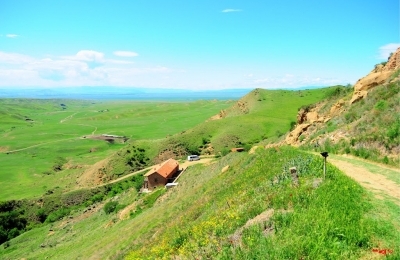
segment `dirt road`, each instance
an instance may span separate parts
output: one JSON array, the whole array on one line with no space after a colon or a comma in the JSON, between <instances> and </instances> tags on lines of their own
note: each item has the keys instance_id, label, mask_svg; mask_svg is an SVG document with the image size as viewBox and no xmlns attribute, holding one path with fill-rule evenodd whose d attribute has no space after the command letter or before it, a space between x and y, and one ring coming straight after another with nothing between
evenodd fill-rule
<instances>
[{"instance_id":1,"label":"dirt road","mask_svg":"<svg viewBox=\"0 0 400 260\"><path fill-rule=\"evenodd\" d=\"M387 197L400 206L400 182L399 184L400 168L390 167L369 161L363 160L352 156L330 155L327 160L342 171L347 175L357 181L361 185L375 194L377 198ZM385 174L377 173L381 172Z\"/></svg>"}]
</instances>

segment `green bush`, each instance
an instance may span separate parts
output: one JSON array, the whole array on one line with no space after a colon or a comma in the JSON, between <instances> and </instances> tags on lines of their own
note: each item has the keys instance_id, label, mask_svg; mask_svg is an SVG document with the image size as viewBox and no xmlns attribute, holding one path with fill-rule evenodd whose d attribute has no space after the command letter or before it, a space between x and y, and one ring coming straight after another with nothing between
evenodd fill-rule
<instances>
[{"instance_id":1,"label":"green bush","mask_svg":"<svg viewBox=\"0 0 400 260\"><path fill-rule=\"evenodd\" d=\"M37 210L36 215L37 216L39 221L42 223L46 220L47 216L46 211L45 213L45 209L41 208L42 209Z\"/></svg>"},{"instance_id":2,"label":"green bush","mask_svg":"<svg viewBox=\"0 0 400 260\"><path fill-rule=\"evenodd\" d=\"M55 211L50 213L47 217L45 222L47 223L51 223L57 221L70 214L71 209L67 208L61 208Z\"/></svg>"},{"instance_id":3,"label":"green bush","mask_svg":"<svg viewBox=\"0 0 400 260\"><path fill-rule=\"evenodd\" d=\"M377 102L374 107L376 110L383 111L387 106L387 102L383 100L381 100Z\"/></svg>"},{"instance_id":4,"label":"green bush","mask_svg":"<svg viewBox=\"0 0 400 260\"><path fill-rule=\"evenodd\" d=\"M109 201L111 202L107 202L104 206L103 210L104 210L106 214L109 214L115 212L117 207L118 203L117 201Z\"/></svg>"},{"instance_id":5,"label":"green bush","mask_svg":"<svg viewBox=\"0 0 400 260\"><path fill-rule=\"evenodd\" d=\"M127 205L123 204L117 204L115 208L115 212L117 212L125 208Z\"/></svg>"},{"instance_id":6,"label":"green bush","mask_svg":"<svg viewBox=\"0 0 400 260\"><path fill-rule=\"evenodd\" d=\"M104 194L100 193L98 194L96 194L92 196L91 201L94 202L99 202L103 200L104 196Z\"/></svg>"},{"instance_id":7,"label":"green bush","mask_svg":"<svg viewBox=\"0 0 400 260\"><path fill-rule=\"evenodd\" d=\"M400 120L398 117L397 119L393 124L389 126L387 131L387 135L392 141L400 136Z\"/></svg>"},{"instance_id":8,"label":"green bush","mask_svg":"<svg viewBox=\"0 0 400 260\"><path fill-rule=\"evenodd\" d=\"M0 244L13 238L17 236L22 232L23 232L26 226L27 222L27 220L22 216L21 212L19 212L15 210L10 210L12 211L2 212L0 214Z\"/></svg>"},{"instance_id":9,"label":"green bush","mask_svg":"<svg viewBox=\"0 0 400 260\"><path fill-rule=\"evenodd\" d=\"M147 195L144 199L143 197L143 202L146 207L149 208L153 206L155 202L161 195L165 193L166 190L164 189L158 189Z\"/></svg>"},{"instance_id":10,"label":"green bush","mask_svg":"<svg viewBox=\"0 0 400 260\"><path fill-rule=\"evenodd\" d=\"M389 159L386 155L383 159L383 161L385 164L389 164Z\"/></svg>"},{"instance_id":11,"label":"green bush","mask_svg":"<svg viewBox=\"0 0 400 260\"><path fill-rule=\"evenodd\" d=\"M291 121L290 124L290 131L294 130L296 126L297 123L295 121Z\"/></svg>"}]
</instances>

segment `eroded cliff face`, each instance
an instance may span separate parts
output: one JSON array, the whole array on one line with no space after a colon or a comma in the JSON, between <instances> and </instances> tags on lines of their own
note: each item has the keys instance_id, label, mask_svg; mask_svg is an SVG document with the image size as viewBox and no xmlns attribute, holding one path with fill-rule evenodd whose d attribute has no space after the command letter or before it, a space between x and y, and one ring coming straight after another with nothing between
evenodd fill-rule
<instances>
[{"instance_id":1,"label":"eroded cliff face","mask_svg":"<svg viewBox=\"0 0 400 260\"><path fill-rule=\"evenodd\" d=\"M324 102L298 110L296 126L286 137L284 143L295 146L301 145L303 139L306 139L316 131L324 126L329 121L333 118L340 115L348 110L352 104L366 97L369 91L375 87L392 81L399 80L398 75L396 79L392 77L393 73L400 69L400 48L398 48L385 65L379 64L366 76L358 80L354 87L354 91L350 101L341 99L335 103L328 109L321 113L321 109L325 104ZM346 133L342 131L332 134L331 137L332 141L338 140L346 137ZM313 141L317 142L318 137Z\"/></svg>"},{"instance_id":2,"label":"eroded cliff face","mask_svg":"<svg viewBox=\"0 0 400 260\"><path fill-rule=\"evenodd\" d=\"M366 76L358 80L354 87L354 93L352 98L350 101L351 104L360 100L367 96L369 90L388 81L392 75L396 70L400 69L400 48L398 48L395 53L394 52L388 61L385 65L379 64Z\"/></svg>"}]
</instances>

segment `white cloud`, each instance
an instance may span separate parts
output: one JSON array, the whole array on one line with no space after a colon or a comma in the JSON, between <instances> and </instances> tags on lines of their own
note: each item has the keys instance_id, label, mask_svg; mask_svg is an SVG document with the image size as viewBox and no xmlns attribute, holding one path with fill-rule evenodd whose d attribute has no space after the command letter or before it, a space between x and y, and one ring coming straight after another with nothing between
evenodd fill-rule
<instances>
[{"instance_id":1,"label":"white cloud","mask_svg":"<svg viewBox=\"0 0 400 260\"><path fill-rule=\"evenodd\" d=\"M34 59L31 57L26 55L15 53L9 53L1 52L0 50L0 64L4 63L5 64L25 64L33 61Z\"/></svg>"},{"instance_id":2,"label":"white cloud","mask_svg":"<svg viewBox=\"0 0 400 260\"><path fill-rule=\"evenodd\" d=\"M73 56L68 56L60 57L67 60L86 62L85 63L91 68L95 68L104 65L105 62L104 53L99 52L91 50L82 50Z\"/></svg>"},{"instance_id":3,"label":"white cloud","mask_svg":"<svg viewBox=\"0 0 400 260\"><path fill-rule=\"evenodd\" d=\"M116 51L115 50L114 55L121 57L134 57L138 56L138 53L129 51Z\"/></svg>"},{"instance_id":4,"label":"white cloud","mask_svg":"<svg viewBox=\"0 0 400 260\"><path fill-rule=\"evenodd\" d=\"M398 48L400 47L400 43L390 43L380 47L379 50L379 59L388 59L390 53L394 53L397 49Z\"/></svg>"},{"instance_id":5,"label":"white cloud","mask_svg":"<svg viewBox=\"0 0 400 260\"><path fill-rule=\"evenodd\" d=\"M239 9L225 9L220 12L226 13L233 12L240 12L243 10Z\"/></svg>"},{"instance_id":6,"label":"white cloud","mask_svg":"<svg viewBox=\"0 0 400 260\"><path fill-rule=\"evenodd\" d=\"M6 37L9 38L15 38L20 36L16 34L15 34L6 34Z\"/></svg>"},{"instance_id":7,"label":"white cloud","mask_svg":"<svg viewBox=\"0 0 400 260\"><path fill-rule=\"evenodd\" d=\"M103 53L91 50L81 50L74 55L54 57L55 56L46 56L42 58L38 58L17 53L12 53L0 52L0 86L13 87L13 86L40 87L75 86L96 86L100 85L121 86L151 86L156 87L160 85L160 80L165 75L174 71L164 66L153 66L141 67L130 61L114 59L107 59Z\"/></svg>"},{"instance_id":8,"label":"white cloud","mask_svg":"<svg viewBox=\"0 0 400 260\"><path fill-rule=\"evenodd\" d=\"M78 60L87 61L104 62L104 55L103 53L91 50L80 50L76 55L76 57Z\"/></svg>"}]
</instances>

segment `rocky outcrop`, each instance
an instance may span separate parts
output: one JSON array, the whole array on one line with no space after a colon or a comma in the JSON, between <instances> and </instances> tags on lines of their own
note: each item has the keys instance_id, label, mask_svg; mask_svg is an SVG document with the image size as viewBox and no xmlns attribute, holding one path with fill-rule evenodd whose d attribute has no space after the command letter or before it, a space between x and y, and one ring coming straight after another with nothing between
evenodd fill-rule
<instances>
[{"instance_id":1,"label":"rocky outcrop","mask_svg":"<svg viewBox=\"0 0 400 260\"><path fill-rule=\"evenodd\" d=\"M236 105L243 114L245 114L249 113L249 108L247 104L247 102L239 101L236 104Z\"/></svg>"},{"instance_id":2,"label":"rocky outcrop","mask_svg":"<svg viewBox=\"0 0 400 260\"><path fill-rule=\"evenodd\" d=\"M400 48L398 48L395 53L392 54L392 55L386 64L383 69L383 71L394 71L400 68Z\"/></svg>"},{"instance_id":3,"label":"rocky outcrop","mask_svg":"<svg viewBox=\"0 0 400 260\"><path fill-rule=\"evenodd\" d=\"M317 105L309 106L299 109L297 116L297 122L295 129L293 130L287 135L285 140L286 144L291 145L298 145L299 143L299 138L303 133L307 132L307 129L312 125L316 123L325 123L330 120L330 117L327 117L320 114L318 112L321 108L321 104Z\"/></svg>"},{"instance_id":4,"label":"rocky outcrop","mask_svg":"<svg viewBox=\"0 0 400 260\"><path fill-rule=\"evenodd\" d=\"M312 112L315 107L313 106L307 106L302 108L298 111L297 118L297 124L301 124L307 121L307 114L311 112Z\"/></svg>"},{"instance_id":5,"label":"rocky outcrop","mask_svg":"<svg viewBox=\"0 0 400 260\"><path fill-rule=\"evenodd\" d=\"M330 115L335 115L340 113L340 111L341 113L345 104L345 101L342 99L340 100L331 107L330 111Z\"/></svg>"},{"instance_id":6,"label":"rocky outcrop","mask_svg":"<svg viewBox=\"0 0 400 260\"><path fill-rule=\"evenodd\" d=\"M311 124L309 123L302 123L304 124L297 125L295 129L288 134L285 140L287 144L291 145L295 145L297 143L298 139L302 133L306 131L307 129Z\"/></svg>"},{"instance_id":7,"label":"rocky outcrop","mask_svg":"<svg viewBox=\"0 0 400 260\"><path fill-rule=\"evenodd\" d=\"M310 122L311 123L320 121L321 119L316 111L312 111L312 112L307 113L306 118L307 122Z\"/></svg>"},{"instance_id":8,"label":"rocky outcrop","mask_svg":"<svg viewBox=\"0 0 400 260\"><path fill-rule=\"evenodd\" d=\"M225 110L221 110L218 114L213 116L208 120L206 121L213 120L218 120L226 117L226 112Z\"/></svg>"},{"instance_id":9,"label":"rocky outcrop","mask_svg":"<svg viewBox=\"0 0 400 260\"><path fill-rule=\"evenodd\" d=\"M350 104L358 101L366 97L368 93L368 90L384 83L389 79L393 72L400 68L400 47L392 55L388 61L385 65L381 64L377 65L368 75L358 80L354 87L354 93L352 99L350 100Z\"/></svg>"}]
</instances>

